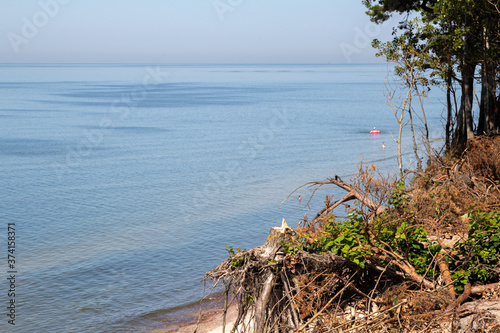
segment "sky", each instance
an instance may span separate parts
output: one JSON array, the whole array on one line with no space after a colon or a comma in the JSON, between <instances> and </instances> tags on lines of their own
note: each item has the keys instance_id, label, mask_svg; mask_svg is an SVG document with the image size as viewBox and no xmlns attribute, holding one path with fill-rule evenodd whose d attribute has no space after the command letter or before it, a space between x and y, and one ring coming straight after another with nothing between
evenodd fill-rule
<instances>
[{"instance_id":1,"label":"sky","mask_svg":"<svg viewBox=\"0 0 500 333\"><path fill-rule=\"evenodd\" d=\"M360 0L93 0L0 0L0 63L367 63L384 61L374 56L375 51L371 46L371 41L374 37L385 41L390 38L393 22L380 26L371 23Z\"/></svg>"}]
</instances>

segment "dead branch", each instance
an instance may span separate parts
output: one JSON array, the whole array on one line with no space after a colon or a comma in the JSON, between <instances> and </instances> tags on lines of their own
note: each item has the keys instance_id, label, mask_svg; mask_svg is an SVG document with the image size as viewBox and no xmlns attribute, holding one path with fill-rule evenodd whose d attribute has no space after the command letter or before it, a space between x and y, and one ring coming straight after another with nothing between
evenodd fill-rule
<instances>
[{"instance_id":1,"label":"dead branch","mask_svg":"<svg viewBox=\"0 0 500 333\"><path fill-rule=\"evenodd\" d=\"M367 207L378 215L384 212L387 208L384 206L377 203L368 196L357 189L352 185L345 182L337 175L335 175L334 178L328 178L328 181L324 182L312 182L308 183L311 185L324 186L322 185L332 184L337 186L347 191L349 193L341 199L337 201L330 204L321 210L312 221L312 224L328 214L335 208L341 204L348 201L356 199L360 201L363 205Z\"/></svg>"},{"instance_id":2,"label":"dead branch","mask_svg":"<svg viewBox=\"0 0 500 333\"><path fill-rule=\"evenodd\" d=\"M348 194L341 199L324 207L321 211L317 213L316 217L312 220L312 224L320 220L325 217L337 207L344 202L356 199L356 195L351 192L348 193Z\"/></svg>"},{"instance_id":3,"label":"dead branch","mask_svg":"<svg viewBox=\"0 0 500 333\"><path fill-rule=\"evenodd\" d=\"M446 308L447 311L451 310L457 307L463 303L471 294L471 285L469 282L468 284L464 286L464 292L453 302Z\"/></svg>"},{"instance_id":4,"label":"dead branch","mask_svg":"<svg viewBox=\"0 0 500 333\"><path fill-rule=\"evenodd\" d=\"M375 254L371 256L371 258L384 261L389 262L395 265L401 269L410 279L419 284L421 284L425 287L432 290L435 289L435 284L421 276L417 273L414 267L405 260L396 259L394 256L385 255L381 254Z\"/></svg>"},{"instance_id":5,"label":"dead branch","mask_svg":"<svg viewBox=\"0 0 500 333\"><path fill-rule=\"evenodd\" d=\"M474 295L480 295L484 293L488 290L497 288L500 286L500 282L496 283L495 283L484 285L475 286L471 287L471 294Z\"/></svg>"},{"instance_id":6,"label":"dead branch","mask_svg":"<svg viewBox=\"0 0 500 333\"><path fill-rule=\"evenodd\" d=\"M440 270L441 274L442 277L447 289L448 293L454 298L455 298L455 294L453 282L449 269L448 265L443 256L442 253L438 253L437 256L438 266Z\"/></svg>"},{"instance_id":7,"label":"dead branch","mask_svg":"<svg viewBox=\"0 0 500 333\"><path fill-rule=\"evenodd\" d=\"M319 212L318 212L316 216L311 222L314 223L327 215L335 208L341 204L348 201L357 199L366 207L378 215L384 212L388 208L383 205L377 203L372 199L354 186L345 182L337 174L334 177L322 182L318 181L309 182L298 187L287 196L280 205L290 197L290 196L301 188L308 186L309 187L316 186L316 187L307 204L308 205L316 191L322 186L332 184L341 188L348 192L343 198L328 205Z\"/></svg>"}]
</instances>

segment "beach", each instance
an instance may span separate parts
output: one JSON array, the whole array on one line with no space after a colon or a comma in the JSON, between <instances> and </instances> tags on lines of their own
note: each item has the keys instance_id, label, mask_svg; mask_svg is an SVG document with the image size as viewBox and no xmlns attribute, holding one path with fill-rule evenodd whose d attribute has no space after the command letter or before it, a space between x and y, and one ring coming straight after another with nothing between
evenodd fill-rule
<instances>
[{"instance_id":1,"label":"beach","mask_svg":"<svg viewBox=\"0 0 500 333\"><path fill-rule=\"evenodd\" d=\"M170 319L177 313L170 313L169 316L154 319L159 323L157 328L147 331L147 333L164 333L168 332L189 333L197 332L200 333L223 333L223 321L224 299L220 296L204 301L200 310L200 303L193 304L182 309L182 319L174 320ZM226 316L226 325L225 332L230 332L238 314L237 304L234 303L229 306ZM161 324L162 320L166 323Z\"/></svg>"}]
</instances>

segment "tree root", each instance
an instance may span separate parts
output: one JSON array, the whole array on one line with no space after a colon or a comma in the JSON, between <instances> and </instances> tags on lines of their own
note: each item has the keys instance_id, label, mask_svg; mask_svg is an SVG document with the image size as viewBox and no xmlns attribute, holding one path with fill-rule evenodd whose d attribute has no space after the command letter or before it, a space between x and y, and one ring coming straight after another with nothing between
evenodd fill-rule
<instances>
[{"instance_id":1,"label":"tree root","mask_svg":"<svg viewBox=\"0 0 500 333\"><path fill-rule=\"evenodd\" d=\"M266 244L247 251L234 253L205 276L217 285L222 281L226 289L226 307L228 294L234 295L238 302L238 316L231 332L275 332L279 333L352 331L369 332L378 332L390 330L411 332L424 331L437 327L446 321L451 323L460 311L461 306L470 296L483 294L489 289L500 288L500 283L478 286L466 285L462 294L456 297L450 267L445 260L444 251L434 254L424 273L422 267L413 266L414 261L407 252L391 247L391 240L379 239L373 223L374 217L387 211L386 206L378 203L362 190L345 182L337 176L324 182L311 182L304 185L316 186L315 192L322 185L333 184L347 191L346 195L334 203L327 197L324 209L319 211L310 224L305 217L303 227L292 230L284 221L281 227L271 228ZM368 240L364 243L358 242L352 249L360 250L365 261L363 268L349 260L328 251L319 254L304 251L298 245L295 235L303 241L314 238L324 242L333 240L325 238L326 221L337 206L351 200L358 200L363 208L363 221L366 225L361 236ZM412 216L396 216L399 220L408 221ZM391 218L392 209L381 218ZM429 246L423 239L424 246Z\"/></svg>"}]
</instances>

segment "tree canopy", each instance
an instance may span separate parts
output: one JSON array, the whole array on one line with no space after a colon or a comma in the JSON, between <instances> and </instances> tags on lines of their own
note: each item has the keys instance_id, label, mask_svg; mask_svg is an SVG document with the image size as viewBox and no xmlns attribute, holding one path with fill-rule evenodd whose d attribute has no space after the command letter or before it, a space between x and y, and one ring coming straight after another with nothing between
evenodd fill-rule
<instances>
[{"instance_id":1,"label":"tree canopy","mask_svg":"<svg viewBox=\"0 0 500 333\"><path fill-rule=\"evenodd\" d=\"M379 48L380 52L389 61L394 61L400 64L396 68L411 66L413 71L424 71L435 80L418 82L425 84L441 84L446 90L448 107L446 127L447 147L459 152L463 150L468 140L476 135L497 133L500 128L500 98L498 94L500 81L500 0L488 0L364 0L363 2L372 21L382 23L395 14L403 14L403 21L394 30L394 40L384 43L375 40L374 45ZM473 107L476 98L480 114L473 114ZM480 97L476 97L475 82L480 88ZM459 86L458 103L454 91L455 85ZM400 60L413 58L411 62Z\"/></svg>"}]
</instances>

